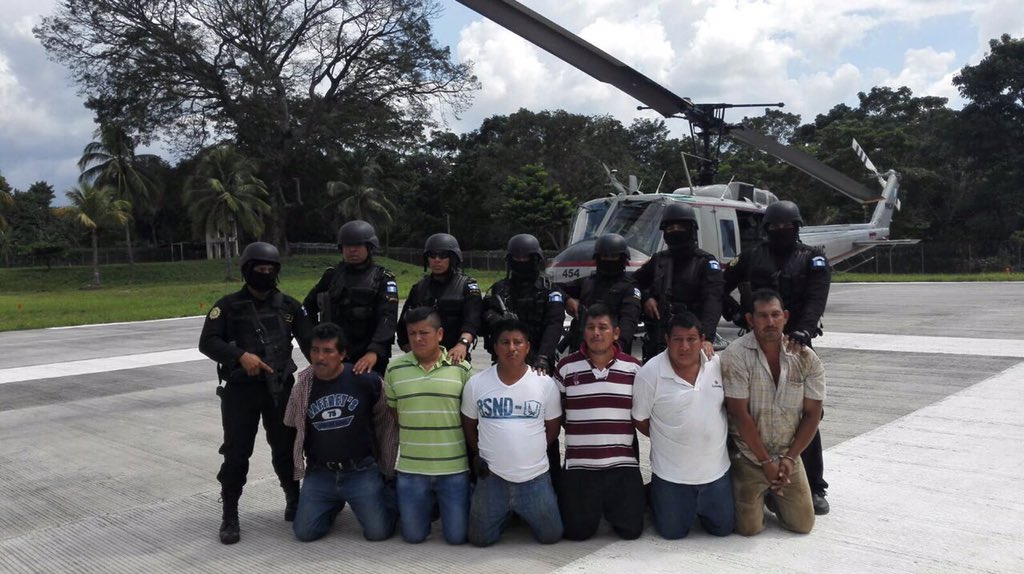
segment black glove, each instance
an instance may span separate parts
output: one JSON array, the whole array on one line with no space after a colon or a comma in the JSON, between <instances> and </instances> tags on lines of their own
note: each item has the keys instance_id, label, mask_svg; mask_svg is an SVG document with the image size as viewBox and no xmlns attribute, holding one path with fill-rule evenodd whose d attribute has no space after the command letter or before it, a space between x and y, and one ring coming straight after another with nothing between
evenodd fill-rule
<instances>
[{"instance_id":1,"label":"black glove","mask_svg":"<svg viewBox=\"0 0 1024 574\"><path fill-rule=\"evenodd\" d=\"M481 456L477 455L474 459L473 463L474 471L478 479L479 478L487 478L490 474L489 467L487 463Z\"/></svg>"},{"instance_id":2,"label":"black glove","mask_svg":"<svg viewBox=\"0 0 1024 574\"><path fill-rule=\"evenodd\" d=\"M547 374L551 374L552 372L551 362L547 357L542 355L538 355L535 360L532 366L536 369L544 370Z\"/></svg>"},{"instance_id":3,"label":"black glove","mask_svg":"<svg viewBox=\"0 0 1024 574\"><path fill-rule=\"evenodd\" d=\"M790 340L804 347L810 346L811 336L805 331L794 331L788 334Z\"/></svg>"}]
</instances>

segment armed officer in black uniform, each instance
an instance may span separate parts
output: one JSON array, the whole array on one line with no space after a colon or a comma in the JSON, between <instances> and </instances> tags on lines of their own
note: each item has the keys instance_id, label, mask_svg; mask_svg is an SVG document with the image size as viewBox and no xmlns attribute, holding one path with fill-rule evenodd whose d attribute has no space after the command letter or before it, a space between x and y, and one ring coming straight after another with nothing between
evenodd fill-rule
<instances>
[{"instance_id":1,"label":"armed officer in black uniform","mask_svg":"<svg viewBox=\"0 0 1024 574\"><path fill-rule=\"evenodd\" d=\"M706 333L705 352L710 357L713 353L713 343L717 334L717 326L722 312L723 276L720 264L712 254L698 248L698 223L696 213L690 205L674 202L667 206L660 225L668 249L654 254L633 276L639 287L643 298L646 330L643 347L644 362L666 349L666 328L673 315L689 310L700 319Z\"/></svg>"},{"instance_id":2,"label":"armed officer in black uniform","mask_svg":"<svg viewBox=\"0 0 1024 574\"><path fill-rule=\"evenodd\" d=\"M292 337L296 338L304 355L309 356L312 324L299 303L276 288L281 265L278 249L269 243L257 242L247 246L241 256L241 271L246 283L241 290L221 298L207 315L199 341L199 351L218 363L218 378L226 383L216 391L220 397L224 439L220 452L225 458L217 477L221 485L223 516L219 534L222 544L233 544L240 539L238 504L244 485L261 416L272 453L272 463L286 497L285 520L293 521L298 502L299 484L293 477L293 449L295 430L283 425L283 415L293 383L296 366L292 359Z\"/></svg>"},{"instance_id":3,"label":"armed officer in black uniform","mask_svg":"<svg viewBox=\"0 0 1024 574\"><path fill-rule=\"evenodd\" d=\"M361 220L353 220L342 225L338 233L338 247L344 259L336 266L327 270L303 301L303 306L316 323L333 322L342 327L351 355L355 360L353 372L360 375L372 370L383 375L389 360L396 330L398 310L398 289L395 274L373 262L373 254L379 247L379 241L372 224Z\"/></svg>"},{"instance_id":4,"label":"armed officer in black uniform","mask_svg":"<svg viewBox=\"0 0 1024 574\"><path fill-rule=\"evenodd\" d=\"M397 331L397 338L400 348L407 353L410 348L405 319L408 310L423 306L436 308L441 318L444 331L442 345L447 348L449 357L454 365L469 358L469 352L474 343L480 327L482 304L479 282L458 270L462 259L461 249L455 237L446 233L436 233L426 240L424 250L424 269L431 272L413 286L402 308Z\"/></svg>"},{"instance_id":5,"label":"armed officer in black uniform","mask_svg":"<svg viewBox=\"0 0 1024 574\"><path fill-rule=\"evenodd\" d=\"M618 316L620 335L618 343L623 352L630 353L633 339L639 323L641 308L641 293L635 282L625 275L625 266L630 257L626 240L619 234L609 233L598 238L594 246L594 258L596 265L596 273L590 276L576 279L562 287L568 298L566 302L566 310L574 319L563 344L571 352L579 348L582 342L582 323L581 318L586 307L599 302L605 304Z\"/></svg>"},{"instance_id":6,"label":"armed officer in black uniform","mask_svg":"<svg viewBox=\"0 0 1024 574\"><path fill-rule=\"evenodd\" d=\"M495 283L484 297L482 321L485 328L485 349L493 355L493 342L488 335L502 320L514 317L526 323L530 329L529 337L531 348L527 363L546 376L552 372L565 317L565 308L562 294L543 272L544 262L543 252L537 238L529 234L520 234L512 237L508 242L506 255L507 277Z\"/></svg>"},{"instance_id":7,"label":"armed officer in black uniform","mask_svg":"<svg viewBox=\"0 0 1024 574\"><path fill-rule=\"evenodd\" d=\"M799 241L799 229L803 222L798 206L791 201L780 201L767 206L763 222L768 239L749 251L744 251L724 273L725 313L727 320L750 310L748 294L762 288L773 288L782 295L784 307L791 314L784 330L790 342L803 346L811 346L812 338L821 334L820 321L826 306L830 284L830 269L824 253ZM829 504L825 497L828 484L823 477L822 443L819 431L801 456L812 492L815 513L821 515L829 513ZM743 304L737 304L730 294L739 285Z\"/></svg>"}]
</instances>

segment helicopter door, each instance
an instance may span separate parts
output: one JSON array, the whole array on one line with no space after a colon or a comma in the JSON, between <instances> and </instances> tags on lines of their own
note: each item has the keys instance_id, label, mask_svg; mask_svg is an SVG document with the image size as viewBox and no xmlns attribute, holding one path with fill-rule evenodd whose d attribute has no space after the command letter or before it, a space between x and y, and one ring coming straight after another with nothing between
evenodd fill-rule
<instances>
[{"instance_id":1,"label":"helicopter door","mask_svg":"<svg viewBox=\"0 0 1024 574\"><path fill-rule=\"evenodd\" d=\"M706 207L698 210L698 214L700 225L700 247L712 254L723 263L727 263L736 258L739 253L739 239L736 210L732 208L716 207Z\"/></svg>"}]
</instances>

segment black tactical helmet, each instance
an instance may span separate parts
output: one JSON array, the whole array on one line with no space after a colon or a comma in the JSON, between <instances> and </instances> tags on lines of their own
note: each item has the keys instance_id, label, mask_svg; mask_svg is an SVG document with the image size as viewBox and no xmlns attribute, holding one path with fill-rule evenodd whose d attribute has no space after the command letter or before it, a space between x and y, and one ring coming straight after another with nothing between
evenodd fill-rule
<instances>
[{"instance_id":1,"label":"black tactical helmet","mask_svg":"<svg viewBox=\"0 0 1024 574\"><path fill-rule=\"evenodd\" d=\"M629 251L626 241L621 235L613 233L601 235L594 244L594 258L597 259L602 256L618 255L623 257L627 260L630 258Z\"/></svg>"},{"instance_id":2,"label":"black tactical helmet","mask_svg":"<svg viewBox=\"0 0 1024 574\"><path fill-rule=\"evenodd\" d=\"M264 242L253 242L246 246L241 255L240 260L240 265L244 271L247 264L251 262L259 262L275 264L280 268L280 256L279 251L274 245Z\"/></svg>"},{"instance_id":3,"label":"black tactical helmet","mask_svg":"<svg viewBox=\"0 0 1024 574\"><path fill-rule=\"evenodd\" d=\"M337 235L337 242L339 247L346 245L360 245L365 244L371 249L380 249L379 241L373 226L368 222L361 220L352 220L341 226Z\"/></svg>"},{"instance_id":4,"label":"black tactical helmet","mask_svg":"<svg viewBox=\"0 0 1024 574\"><path fill-rule=\"evenodd\" d=\"M660 227L663 230L670 223L692 222L694 228L698 228L698 222L695 210L688 204L677 202L673 202L668 204L662 216Z\"/></svg>"},{"instance_id":5,"label":"black tactical helmet","mask_svg":"<svg viewBox=\"0 0 1024 574\"><path fill-rule=\"evenodd\" d=\"M507 246L507 258L520 257L535 257L542 260L544 258L542 249L538 240L535 236L528 234L518 234L509 239Z\"/></svg>"},{"instance_id":6,"label":"black tactical helmet","mask_svg":"<svg viewBox=\"0 0 1024 574\"><path fill-rule=\"evenodd\" d=\"M442 252L447 251L452 253L455 265L461 263L462 259L462 253L457 239L452 235L445 233L437 233L427 238L424 248L424 258L426 259L427 254L431 252Z\"/></svg>"},{"instance_id":7,"label":"black tactical helmet","mask_svg":"<svg viewBox=\"0 0 1024 574\"><path fill-rule=\"evenodd\" d=\"M793 201L779 201L771 204L767 207L763 221L763 225L767 227L772 224L783 223L791 223L797 226L803 226L803 221L798 207Z\"/></svg>"}]
</instances>

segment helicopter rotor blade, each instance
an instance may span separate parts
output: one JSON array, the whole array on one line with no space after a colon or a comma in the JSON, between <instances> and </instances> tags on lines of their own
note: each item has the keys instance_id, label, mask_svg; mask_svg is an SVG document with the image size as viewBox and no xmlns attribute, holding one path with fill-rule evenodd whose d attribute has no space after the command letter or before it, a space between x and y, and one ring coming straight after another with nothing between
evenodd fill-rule
<instances>
[{"instance_id":1,"label":"helicopter rotor blade","mask_svg":"<svg viewBox=\"0 0 1024 574\"><path fill-rule=\"evenodd\" d=\"M784 145L772 138L742 126L730 126L728 133L730 137L769 154L797 168L818 180L859 202L864 203L880 200L880 195L870 190L862 184L832 168L807 154L792 147Z\"/></svg>"},{"instance_id":2,"label":"helicopter rotor blade","mask_svg":"<svg viewBox=\"0 0 1024 574\"><path fill-rule=\"evenodd\" d=\"M598 80L613 85L666 117L682 113L688 117L694 115L699 122L718 121L697 109L692 102L675 94L636 70L515 0L457 0L462 4Z\"/></svg>"},{"instance_id":3,"label":"helicopter rotor blade","mask_svg":"<svg viewBox=\"0 0 1024 574\"><path fill-rule=\"evenodd\" d=\"M730 126L714 115L707 113L688 99L680 97L631 67L515 0L457 0L462 4L509 30L600 81L615 86L666 117L682 114L694 125L705 131L710 130L727 134L739 141L777 157L841 192L860 202L878 201L879 194L870 192L866 187L806 154L761 134L740 126Z\"/></svg>"}]
</instances>

